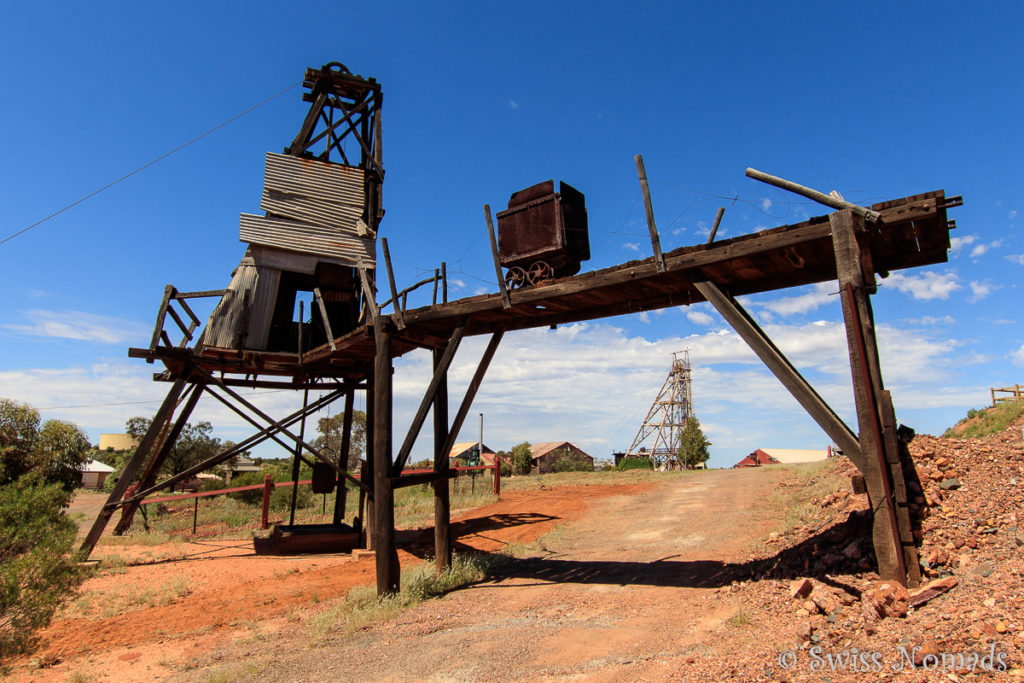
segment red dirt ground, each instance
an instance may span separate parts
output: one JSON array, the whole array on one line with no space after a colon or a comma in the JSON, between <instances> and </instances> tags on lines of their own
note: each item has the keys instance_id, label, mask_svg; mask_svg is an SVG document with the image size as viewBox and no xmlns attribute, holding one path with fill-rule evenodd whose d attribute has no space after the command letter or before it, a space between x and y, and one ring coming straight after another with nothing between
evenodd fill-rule
<instances>
[{"instance_id":1,"label":"red dirt ground","mask_svg":"<svg viewBox=\"0 0 1024 683\"><path fill-rule=\"evenodd\" d=\"M38 681L64 680L74 672L86 669L98 677L115 676L121 681L150 680L179 671L181 663L256 628L275 628L272 624L313 603L339 598L355 585L375 583L374 558L355 560L347 554L292 557L256 557L250 540L230 540L145 546L99 546L93 557L119 555L129 564L119 570L107 570L83 584L81 595L94 597L92 603L73 605L43 633L43 644L29 660L15 664L14 679ZM652 485L639 483L505 492L500 501L456 516L453 532L459 544L481 550L495 550L512 543L527 543L549 532L557 524L580 518L595 501L609 496L636 495ZM400 532L399 553L403 566L421 561L432 545L431 530Z\"/></svg>"}]
</instances>

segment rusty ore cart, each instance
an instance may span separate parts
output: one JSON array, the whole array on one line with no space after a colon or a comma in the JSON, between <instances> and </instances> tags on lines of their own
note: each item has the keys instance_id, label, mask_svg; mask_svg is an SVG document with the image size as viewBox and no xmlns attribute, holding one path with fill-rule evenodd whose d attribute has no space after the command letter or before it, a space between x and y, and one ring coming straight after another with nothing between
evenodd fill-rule
<instances>
[{"instance_id":1,"label":"rusty ore cart","mask_svg":"<svg viewBox=\"0 0 1024 683\"><path fill-rule=\"evenodd\" d=\"M504 278L509 289L539 284L554 278L574 275L580 271L581 262L590 258L587 217L584 194L560 180L558 193L554 193L554 180L548 180L514 193L509 200L508 209L497 214L500 265L508 269Z\"/></svg>"}]
</instances>

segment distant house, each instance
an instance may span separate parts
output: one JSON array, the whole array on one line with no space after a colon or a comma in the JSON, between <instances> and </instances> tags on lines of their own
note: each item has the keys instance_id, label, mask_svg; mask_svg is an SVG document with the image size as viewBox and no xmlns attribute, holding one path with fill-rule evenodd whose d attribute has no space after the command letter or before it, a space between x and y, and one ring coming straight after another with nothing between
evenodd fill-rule
<instances>
[{"instance_id":1,"label":"distant house","mask_svg":"<svg viewBox=\"0 0 1024 683\"><path fill-rule=\"evenodd\" d=\"M554 463L565 451L589 462L589 469L593 470L594 458L572 443L565 441L559 442L541 442L530 445L533 470L538 473L545 473L552 472Z\"/></svg>"},{"instance_id":2,"label":"distant house","mask_svg":"<svg viewBox=\"0 0 1024 683\"><path fill-rule=\"evenodd\" d=\"M734 468L753 467L776 464L797 464L824 461L833 455L832 448L825 449L758 449L748 455L734 466Z\"/></svg>"},{"instance_id":3,"label":"distant house","mask_svg":"<svg viewBox=\"0 0 1024 683\"><path fill-rule=\"evenodd\" d=\"M100 489L103 487L106 477L114 471L115 469L103 463L91 459L82 466L82 487L89 489Z\"/></svg>"},{"instance_id":4,"label":"distant house","mask_svg":"<svg viewBox=\"0 0 1024 683\"><path fill-rule=\"evenodd\" d=\"M137 439L127 434L101 434L98 450L104 452L109 450L118 451L122 451L136 448L139 443Z\"/></svg>"},{"instance_id":5,"label":"distant house","mask_svg":"<svg viewBox=\"0 0 1024 683\"><path fill-rule=\"evenodd\" d=\"M449 454L449 462L458 458L463 463L468 462L472 450L478 446L478 441L471 442L461 442L454 444ZM480 455L480 465L493 465L495 452L483 443L483 449Z\"/></svg>"}]
</instances>

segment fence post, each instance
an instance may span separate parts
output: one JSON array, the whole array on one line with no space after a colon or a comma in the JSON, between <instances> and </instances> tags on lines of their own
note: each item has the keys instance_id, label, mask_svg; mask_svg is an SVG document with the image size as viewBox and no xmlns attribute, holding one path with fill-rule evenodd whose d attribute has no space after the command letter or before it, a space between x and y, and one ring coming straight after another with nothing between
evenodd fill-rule
<instances>
[{"instance_id":1,"label":"fence post","mask_svg":"<svg viewBox=\"0 0 1024 683\"><path fill-rule=\"evenodd\" d=\"M495 456L494 463L494 474L493 478L494 482L494 493L496 496L500 496L501 472L501 460L500 456Z\"/></svg>"},{"instance_id":2,"label":"fence post","mask_svg":"<svg viewBox=\"0 0 1024 683\"><path fill-rule=\"evenodd\" d=\"M270 474L266 474L264 482L261 516L261 528L266 530L269 526L269 509L271 494L273 487L272 479Z\"/></svg>"},{"instance_id":3,"label":"fence post","mask_svg":"<svg viewBox=\"0 0 1024 683\"><path fill-rule=\"evenodd\" d=\"M195 536L197 528L198 504L198 496L194 498L194 505L193 526L192 535Z\"/></svg>"}]
</instances>

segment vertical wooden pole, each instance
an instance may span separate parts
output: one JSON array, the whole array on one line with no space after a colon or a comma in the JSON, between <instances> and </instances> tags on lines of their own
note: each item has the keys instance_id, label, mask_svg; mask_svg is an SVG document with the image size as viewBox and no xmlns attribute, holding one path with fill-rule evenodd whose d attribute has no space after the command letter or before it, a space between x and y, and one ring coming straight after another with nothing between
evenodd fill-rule
<instances>
[{"instance_id":1,"label":"vertical wooden pole","mask_svg":"<svg viewBox=\"0 0 1024 683\"><path fill-rule=\"evenodd\" d=\"M400 574L395 540L393 491L389 477L391 471L392 427L392 362L390 333L382 328L382 321L378 320L374 330L376 342L374 396L373 472L374 490L374 514L373 527L377 585L378 596L399 591Z\"/></svg>"},{"instance_id":2,"label":"vertical wooden pole","mask_svg":"<svg viewBox=\"0 0 1024 683\"><path fill-rule=\"evenodd\" d=\"M261 511L261 529L267 529L269 525L269 509L270 499L273 488L273 482L270 474L265 475Z\"/></svg>"},{"instance_id":3,"label":"vertical wooden pole","mask_svg":"<svg viewBox=\"0 0 1024 683\"><path fill-rule=\"evenodd\" d=\"M661 250L660 239L655 222L652 203L644 164L642 155L636 154L635 160L644 201L646 217L653 249L657 272L661 273L665 271L665 267L664 258Z\"/></svg>"},{"instance_id":4,"label":"vertical wooden pole","mask_svg":"<svg viewBox=\"0 0 1024 683\"><path fill-rule=\"evenodd\" d=\"M300 459L302 448L300 444L296 442L294 452L292 468L292 493L290 507L289 524L294 526L296 512L300 470ZM308 389L303 392L303 414L300 429L300 440L304 440L304 433L306 417L306 413L308 408Z\"/></svg>"},{"instance_id":5,"label":"vertical wooden pole","mask_svg":"<svg viewBox=\"0 0 1024 683\"><path fill-rule=\"evenodd\" d=\"M500 256L492 219L491 210L489 204L484 204L485 217L495 270L500 292L502 298L503 308L507 309L511 307L509 292L505 281L501 271Z\"/></svg>"},{"instance_id":6,"label":"vertical wooden pole","mask_svg":"<svg viewBox=\"0 0 1024 683\"><path fill-rule=\"evenodd\" d=\"M445 476L436 479L433 483L435 500L434 513L435 564L437 573L444 572L451 564L450 517L450 480ZM434 436L434 457L433 470L438 473L447 474L449 467L448 453L444 449L448 434L448 405L447 372L439 383L434 397L433 410ZM442 349L433 349L433 361L435 372L442 361L443 353Z\"/></svg>"},{"instance_id":7,"label":"vertical wooden pole","mask_svg":"<svg viewBox=\"0 0 1024 683\"><path fill-rule=\"evenodd\" d=\"M344 410L342 440L338 457L338 466L348 471L349 454L351 449L351 439L354 405L354 389L350 388L346 391ZM333 518L333 524L339 525L344 517L346 501L346 479L340 475L337 479L337 488Z\"/></svg>"},{"instance_id":8,"label":"vertical wooden pole","mask_svg":"<svg viewBox=\"0 0 1024 683\"><path fill-rule=\"evenodd\" d=\"M361 513L365 531L366 549L374 549L376 540L374 532L374 486L374 469L375 399L376 393L374 388L375 384L374 368L370 367L366 377L366 451L364 461L361 467L361 481L367 483L367 487L361 487L360 507L362 511L365 501L365 514Z\"/></svg>"},{"instance_id":9,"label":"vertical wooden pole","mask_svg":"<svg viewBox=\"0 0 1024 683\"><path fill-rule=\"evenodd\" d=\"M863 456L861 463L873 516L873 542L881 578L897 580L906 586L908 579L902 536L893 493L893 479L899 477L902 485L902 470L896 471L890 465L890 461L899 462L898 452L888 456L880 418L879 395L883 388L875 338L873 315L867 289L874 286L873 273L865 275L856 233L864 220L848 209L830 214L834 248L848 343L861 449Z\"/></svg>"},{"instance_id":10,"label":"vertical wooden pole","mask_svg":"<svg viewBox=\"0 0 1024 683\"><path fill-rule=\"evenodd\" d=\"M501 479L501 457L496 455L495 454L493 479L494 485L494 493L496 496L500 496Z\"/></svg>"}]
</instances>

